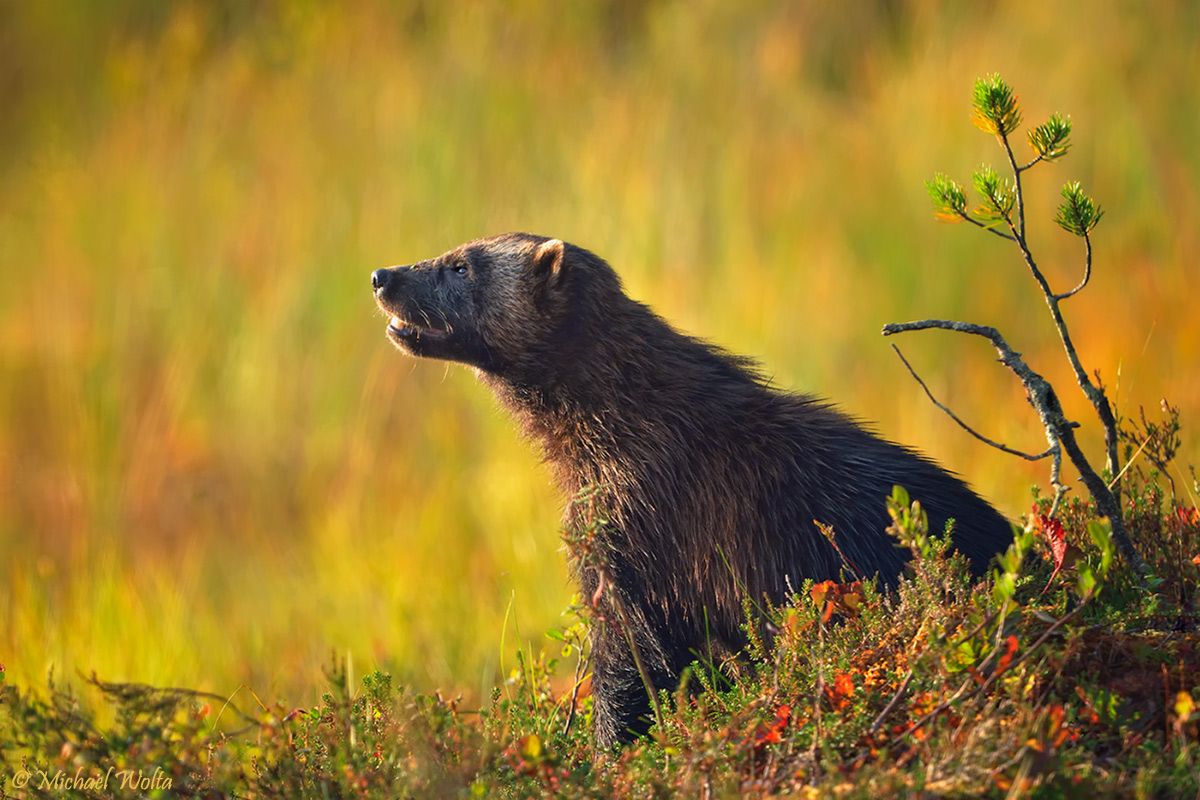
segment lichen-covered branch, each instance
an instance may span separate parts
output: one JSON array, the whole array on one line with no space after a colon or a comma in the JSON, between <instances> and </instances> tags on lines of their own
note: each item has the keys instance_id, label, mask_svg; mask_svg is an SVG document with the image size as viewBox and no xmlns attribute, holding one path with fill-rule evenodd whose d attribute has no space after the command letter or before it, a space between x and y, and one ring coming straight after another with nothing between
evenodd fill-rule
<instances>
[{"instance_id":1,"label":"lichen-covered branch","mask_svg":"<svg viewBox=\"0 0 1200 800\"><path fill-rule=\"evenodd\" d=\"M1026 264L1042 292L1077 383L1096 411L1105 433L1106 468L1111 476L1118 472L1118 444L1116 420L1106 395L1093 384L1082 364L1059 306L1061 298L1052 291L1046 278L1037 265L1024 237L1019 235L1016 240ZM1113 484L1113 492L1119 500L1120 482ZM1086 276L1090 276L1090 246L1089 242ZM1070 296L1076 289L1065 296Z\"/></svg>"},{"instance_id":2,"label":"lichen-covered branch","mask_svg":"<svg viewBox=\"0 0 1200 800\"><path fill-rule=\"evenodd\" d=\"M993 327L954 321L931 319L904 323L892 323L884 326L882 332L885 336L914 330L941 329L981 336L989 340L998 352L1000 362L1016 375L1025 388L1030 402L1042 423L1052 447L1060 445L1079 473L1085 485L1096 503L1098 512L1109 519L1114 542L1127 564L1140 575L1146 575L1147 567L1128 535L1121 516L1118 497L1092 467L1076 441L1074 430L1077 425L1066 418L1051 384L1026 364L1018 353L1011 348L1000 333ZM1064 489L1057 476L1053 476L1057 498Z\"/></svg>"}]
</instances>

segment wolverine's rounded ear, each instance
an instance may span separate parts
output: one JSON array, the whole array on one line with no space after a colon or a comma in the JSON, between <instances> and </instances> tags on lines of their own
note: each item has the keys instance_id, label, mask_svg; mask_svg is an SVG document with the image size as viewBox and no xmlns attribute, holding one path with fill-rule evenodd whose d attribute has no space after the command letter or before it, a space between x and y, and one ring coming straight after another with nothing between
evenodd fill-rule
<instances>
[{"instance_id":1,"label":"wolverine's rounded ear","mask_svg":"<svg viewBox=\"0 0 1200 800\"><path fill-rule=\"evenodd\" d=\"M533 263L535 274L546 280L548 285L555 286L560 279L563 271L565 248L563 241L556 239L551 239L542 243L534 254Z\"/></svg>"}]
</instances>

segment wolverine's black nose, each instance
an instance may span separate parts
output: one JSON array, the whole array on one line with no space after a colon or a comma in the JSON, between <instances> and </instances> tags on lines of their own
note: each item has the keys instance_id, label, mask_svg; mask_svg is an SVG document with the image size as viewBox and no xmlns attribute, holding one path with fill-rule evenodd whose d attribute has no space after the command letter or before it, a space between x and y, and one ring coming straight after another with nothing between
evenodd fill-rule
<instances>
[{"instance_id":1,"label":"wolverine's black nose","mask_svg":"<svg viewBox=\"0 0 1200 800\"><path fill-rule=\"evenodd\" d=\"M391 275L391 271L387 269L378 269L372 272L371 279L373 289L378 290L384 287L388 282Z\"/></svg>"}]
</instances>

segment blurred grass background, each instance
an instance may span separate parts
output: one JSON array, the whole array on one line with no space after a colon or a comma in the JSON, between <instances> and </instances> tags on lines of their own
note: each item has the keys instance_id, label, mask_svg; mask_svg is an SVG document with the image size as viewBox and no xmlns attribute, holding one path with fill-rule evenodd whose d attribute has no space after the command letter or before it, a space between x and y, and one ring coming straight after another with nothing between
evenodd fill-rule
<instances>
[{"instance_id":1,"label":"blurred grass background","mask_svg":"<svg viewBox=\"0 0 1200 800\"><path fill-rule=\"evenodd\" d=\"M1052 380L1096 453L1097 427L1070 378L1041 300L1011 249L972 228L936 224L922 182L939 170L965 181L981 162L1003 165L993 140L970 126L968 104L974 78L997 71L1018 88L1030 124L1060 110L1075 120L1073 155L1027 176L1031 238L1055 287L1074 285L1082 271L1078 244L1050 222L1062 182L1076 178L1109 212L1096 233L1096 277L1065 309L1086 365L1101 370L1123 414L1166 398L1184 409L1184 462L1195 459L1200 410L1196 297L1200 168L1200 7L1190 3L726 2L211 2L0 0L0 661L20 683L95 670L103 677L231 692L246 683L264 700L310 701L332 652L424 688L486 693L517 642L555 626L571 592L557 533L560 502L536 456L466 369L404 359L388 345L368 287L370 269L427 258L469 238L517 229L555 235L597 251L622 272L629 290L683 328L759 358L779 386L819 392L959 471L1010 515L1024 511L1047 466L1021 463L979 446L930 405L878 333L883 322L938 316L994 324ZM899 341L938 396L995 439L1035 451L1045 442L1015 383L983 343L931 332Z\"/></svg>"}]
</instances>

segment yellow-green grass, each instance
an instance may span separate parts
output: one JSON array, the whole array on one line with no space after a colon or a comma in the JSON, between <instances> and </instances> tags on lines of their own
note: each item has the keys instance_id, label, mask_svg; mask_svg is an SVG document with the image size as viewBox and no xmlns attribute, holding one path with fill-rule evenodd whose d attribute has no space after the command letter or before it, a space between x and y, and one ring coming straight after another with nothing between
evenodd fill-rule
<instances>
[{"instance_id":1,"label":"yellow-green grass","mask_svg":"<svg viewBox=\"0 0 1200 800\"><path fill-rule=\"evenodd\" d=\"M1048 469L985 450L931 406L878 334L884 322L936 316L994 324L1054 382L1095 454L1097 427L1071 382L1042 303L1011 248L979 231L935 223L922 183L938 170L965 181L980 162L1004 163L993 139L971 127L965 108L974 78L997 71L1018 88L1030 123L1061 110L1075 120L1072 156L1027 175L1031 239L1054 286L1073 286L1082 272L1079 245L1050 222L1061 183L1077 178L1104 208L1091 287L1065 305L1084 363L1101 371L1123 414L1167 398L1184 409L1184 462L1195 458L1200 409L1200 317L1195 310L1200 207L1199 14L1189 4L1013 3L788 4L468 2L251 5L10 3L3 15L0 219L0 659L12 681L39 683L48 670L233 692L245 684L265 701L311 702L331 652L423 688L486 693L520 636L538 642L572 593L557 533L560 500L533 451L464 368L408 360L391 350L368 289L371 268L429 257L465 239L517 228L556 235L597 251L621 270L629 290L685 329L759 358L777 385L821 393L957 470L1013 516ZM930 333L899 341L939 397L993 438L1033 451L1045 441L1015 382L984 343Z\"/></svg>"}]
</instances>

